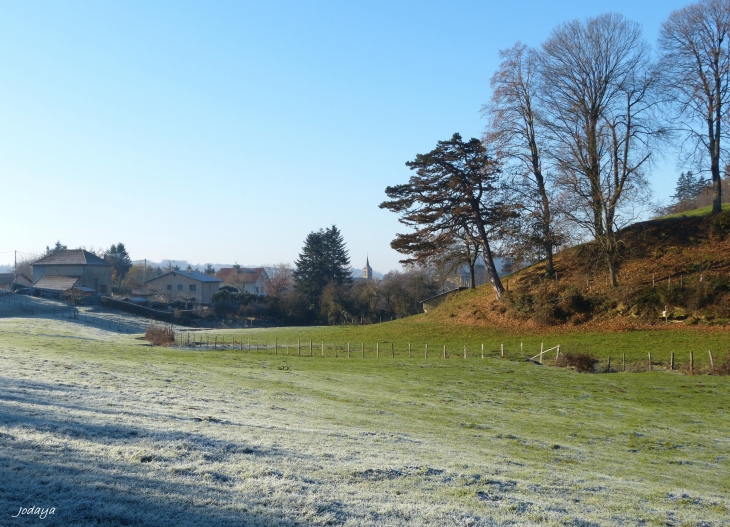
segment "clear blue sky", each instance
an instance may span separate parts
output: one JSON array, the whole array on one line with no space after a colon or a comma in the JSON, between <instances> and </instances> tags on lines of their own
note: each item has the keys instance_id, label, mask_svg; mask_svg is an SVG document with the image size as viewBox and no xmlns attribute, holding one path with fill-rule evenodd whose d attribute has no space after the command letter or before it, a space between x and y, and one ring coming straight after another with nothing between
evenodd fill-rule
<instances>
[{"instance_id":1,"label":"clear blue sky","mask_svg":"<svg viewBox=\"0 0 730 527\"><path fill-rule=\"evenodd\" d=\"M401 228L394 214L378 209L386 186L407 180L410 174L404 163L454 133L479 137L484 126L478 110L490 97L489 80L498 64L498 51L519 41L538 46L558 23L614 10L642 24L647 40L654 45L661 22L685 1L631 1L397 2L5 2L0 5L0 172L3 187L0 263L12 262L12 250L38 252L58 239L70 246L106 246L123 241L134 259L184 259L195 262L258 264L295 261L308 232L337 223L344 234L354 267L362 267L367 253L377 271L399 268L398 256L388 243ZM656 197L668 197L679 174L672 158L652 176Z\"/></svg>"}]
</instances>

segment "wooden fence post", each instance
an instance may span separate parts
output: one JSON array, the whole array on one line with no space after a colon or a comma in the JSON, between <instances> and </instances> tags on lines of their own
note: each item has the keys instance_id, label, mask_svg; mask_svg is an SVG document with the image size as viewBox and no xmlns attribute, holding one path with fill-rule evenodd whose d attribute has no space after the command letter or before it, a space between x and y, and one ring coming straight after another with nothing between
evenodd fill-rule
<instances>
[{"instance_id":1,"label":"wooden fence post","mask_svg":"<svg viewBox=\"0 0 730 527\"><path fill-rule=\"evenodd\" d=\"M675 356L674 352L671 352L670 365L670 369L672 372L675 368Z\"/></svg>"},{"instance_id":2,"label":"wooden fence post","mask_svg":"<svg viewBox=\"0 0 730 527\"><path fill-rule=\"evenodd\" d=\"M301 349L300 340L299 338L297 342L297 346L298 356L302 355L301 354Z\"/></svg>"},{"instance_id":3,"label":"wooden fence post","mask_svg":"<svg viewBox=\"0 0 730 527\"><path fill-rule=\"evenodd\" d=\"M481 347L481 357L483 360L484 356L484 345L482 342Z\"/></svg>"},{"instance_id":4,"label":"wooden fence post","mask_svg":"<svg viewBox=\"0 0 730 527\"><path fill-rule=\"evenodd\" d=\"M321 348L321 356L324 357L324 353L325 345L324 341L322 341Z\"/></svg>"},{"instance_id":5,"label":"wooden fence post","mask_svg":"<svg viewBox=\"0 0 730 527\"><path fill-rule=\"evenodd\" d=\"M609 355L606 371L606 373L610 373L611 363L611 358Z\"/></svg>"},{"instance_id":6,"label":"wooden fence post","mask_svg":"<svg viewBox=\"0 0 730 527\"><path fill-rule=\"evenodd\" d=\"M379 358L379 343L380 342L376 343L376 358Z\"/></svg>"},{"instance_id":7,"label":"wooden fence post","mask_svg":"<svg viewBox=\"0 0 730 527\"><path fill-rule=\"evenodd\" d=\"M347 357L349 360L350 356L350 344L351 343L347 342Z\"/></svg>"},{"instance_id":8,"label":"wooden fence post","mask_svg":"<svg viewBox=\"0 0 730 527\"><path fill-rule=\"evenodd\" d=\"M275 338L275 354L278 354L278 338Z\"/></svg>"},{"instance_id":9,"label":"wooden fence post","mask_svg":"<svg viewBox=\"0 0 730 527\"><path fill-rule=\"evenodd\" d=\"M309 344L310 356L314 355L313 354L312 339L311 341L311 338Z\"/></svg>"},{"instance_id":10,"label":"wooden fence post","mask_svg":"<svg viewBox=\"0 0 730 527\"><path fill-rule=\"evenodd\" d=\"M364 357L364 342L361 342L361 353L363 359Z\"/></svg>"},{"instance_id":11,"label":"wooden fence post","mask_svg":"<svg viewBox=\"0 0 730 527\"><path fill-rule=\"evenodd\" d=\"M391 346L391 350L392 358L394 358L394 344L392 341Z\"/></svg>"},{"instance_id":12,"label":"wooden fence post","mask_svg":"<svg viewBox=\"0 0 730 527\"><path fill-rule=\"evenodd\" d=\"M693 375L693 367L694 363L693 356L693 351L690 351L690 375Z\"/></svg>"},{"instance_id":13,"label":"wooden fence post","mask_svg":"<svg viewBox=\"0 0 730 527\"><path fill-rule=\"evenodd\" d=\"M426 342L425 347L425 357L427 360L428 356L428 345Z\"/></svg>"},{"instance_id":14,"label":"wooden fence post","mask_svg":"<svg viewBox=\"0 0 730 527\"><path fill-rule=\"evenodd\" d=\"M559 357L560 353L560 345L557 346L556 359L556 363ZM609 364L610 362L610 357L609 359Z\"/></svg>"},{"instance_id":15,"label":"wooden fence post","mask_svg":"<svg viewBox=\"0 0 730 527\"><path fill-rule=\"evenodd\" d=\"M217 349L217 334L215 337L214 345L214 349Z\"/></svg>"},{"instance_id":16,"label":"wooden fence post","mask_svg":"<svg viewBox=\"0 0 730 527\"><path fill-rule=\"evenodd\" d=\"M649 371L653 371L652 364L651 352L648 352L649 367Z\"/></svg>"},{"instance_id":17,"label":"wooden fence post","mask_svg":"<svg viewBox=\"0 0 730 527\"><path fill-rule=\"evenodd\" d=\"M711 350L708 350L711 367L711 374L714 375L714 361L713 356Z\"/></svg>"},{"instance_id":18,"label":"wooden fence post","mask_svg":"<svg viewBox=\"0 0 730 527\"><path fill-rule=\"evenodd\" d=\"M444 345L443 348L443 358L446 359L446 345Z\"/></svg>"},{"instance_id":19,"label":"wooden fence post","mask_svg":"<svg viewBox=\"0 0 730 527\"><path fill-rule=\"evenodd\" d=\"M502 342L501 345L501 357L504 357L504 346Z\"/></svg>"},{"instance_id":20,"label":"wooden fence post","mask_svg":"<svg viewBox=\"0 0 730 527\"><path fill-rule=\"evenodd\" d=\"M336 343L333 345L334 349L334 353L336 359L338 357L337 352L337 345Z\"/></svg>"},{"instance_id":21,"label":"wooden fence post","mask_svg":"<svg viewBox=\"0 0 730 527\"><path fill-rule=\"evenodd\" d=\"M623 367L622 368L624 373L626 370L626 361L625 352L623 352L622 363L623 363Z\"/></svg>"},{"instance_id":22,"label":"wooden fence post","mask_svg":"<svg viewBox=\"0 0 730 527\"><path fill-rule=\"evenodd\" d=\"M464 346L464 359L468 358L467 357L467 353L466 346Z\"/></svg>"},{"instance_id":23,"label":"wooden fence post","mask_svg":"<svg viewBox=\"0 0 730 527\"><path fill-rule=\"evenodd\" d=\"M411 358L411 344L409 341L408 346L408 357Z\"/></svg>"}]
</instances>

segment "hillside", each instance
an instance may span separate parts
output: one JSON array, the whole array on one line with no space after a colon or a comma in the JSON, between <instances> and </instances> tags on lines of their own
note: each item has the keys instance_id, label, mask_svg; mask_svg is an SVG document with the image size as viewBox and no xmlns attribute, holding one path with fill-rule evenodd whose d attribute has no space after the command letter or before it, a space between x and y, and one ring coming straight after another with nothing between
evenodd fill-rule
<instances>
[{"instance_id":1,"label":"hillside","mask_svg":"<svg viewBox=\"0 0 730 527\"><path fill-rule=\"evenodd\" d=\"M622 232L623 246L619 274L619 288L608 288L606 268L599 259L595 246L591 243L568 248L555 256L557 280L544 278L544 263L534 265L502 279L508 289L502 302L497 302L489 284L461 293L426 315L434 321L448 321L469 325L496 326L505 329L521 329L544 326L588 326L606 329L626 329L668 324L727 326L730 321L730 210L716 216L688 214L681 216L658 219L631 225Z\"/></svg>"}]
</instances>

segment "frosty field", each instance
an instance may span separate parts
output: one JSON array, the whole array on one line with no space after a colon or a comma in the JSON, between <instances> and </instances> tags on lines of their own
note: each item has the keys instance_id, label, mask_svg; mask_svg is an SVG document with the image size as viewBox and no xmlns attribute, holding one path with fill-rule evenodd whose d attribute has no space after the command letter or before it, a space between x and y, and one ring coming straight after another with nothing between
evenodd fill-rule
<instances>
[{"instance_id":1,"label":"frosty field","mask_svg":"<svg viewBox=\"0 0 730 527\"><path fill-rule=\"evenodd\" d=\"M250 352L152 348L134 337L58 319L8 318L0 322L0 525L292 525L730 525L730 383L727 378L662 372L632 374L586 375L507 359L367 358L302 357ZM47 518L17 514L21 507L56 508Z\"/></svg>"}]
</instances>

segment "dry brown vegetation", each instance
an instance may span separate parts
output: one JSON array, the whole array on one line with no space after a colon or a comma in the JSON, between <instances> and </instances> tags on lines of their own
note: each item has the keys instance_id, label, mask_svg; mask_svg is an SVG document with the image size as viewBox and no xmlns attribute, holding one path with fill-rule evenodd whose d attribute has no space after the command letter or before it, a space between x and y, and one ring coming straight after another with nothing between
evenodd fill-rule
<instances>
[{"instance_id":1,"label":"dry brown vegetation","mask_svg":"<svg viewBox=\"0 0 730 527\"><path fill-rule=\"evenodd\" d=\"M556 279L546 279L544 263L537 264L504 278L508 291L499 303L488 288L462 293L428 315L433 318L460 324L494 326L509 330L522 330L547 326L567 327L584 326L607 330L636 329L660 325L682 325L727 326L730 319L730 211L714 216L697 216L661 219L634 224L624 232L619 264L619 287L609 287L604 265L595 246L590 243L568 249L555 256Z\"/></svg>"},{"instance_id":2,"label":"dry brown vegetation","mask_svg":"<svg viewBox=\"0 0 730 527\"><path fill-rule=\"evenodd\" d=\"M160 326L152 325L147 328L145 335L145 340L146 340L157 346L169 346L174 344L174 333L172 327L166 326Z\"/></svg>"}]
</instances>

